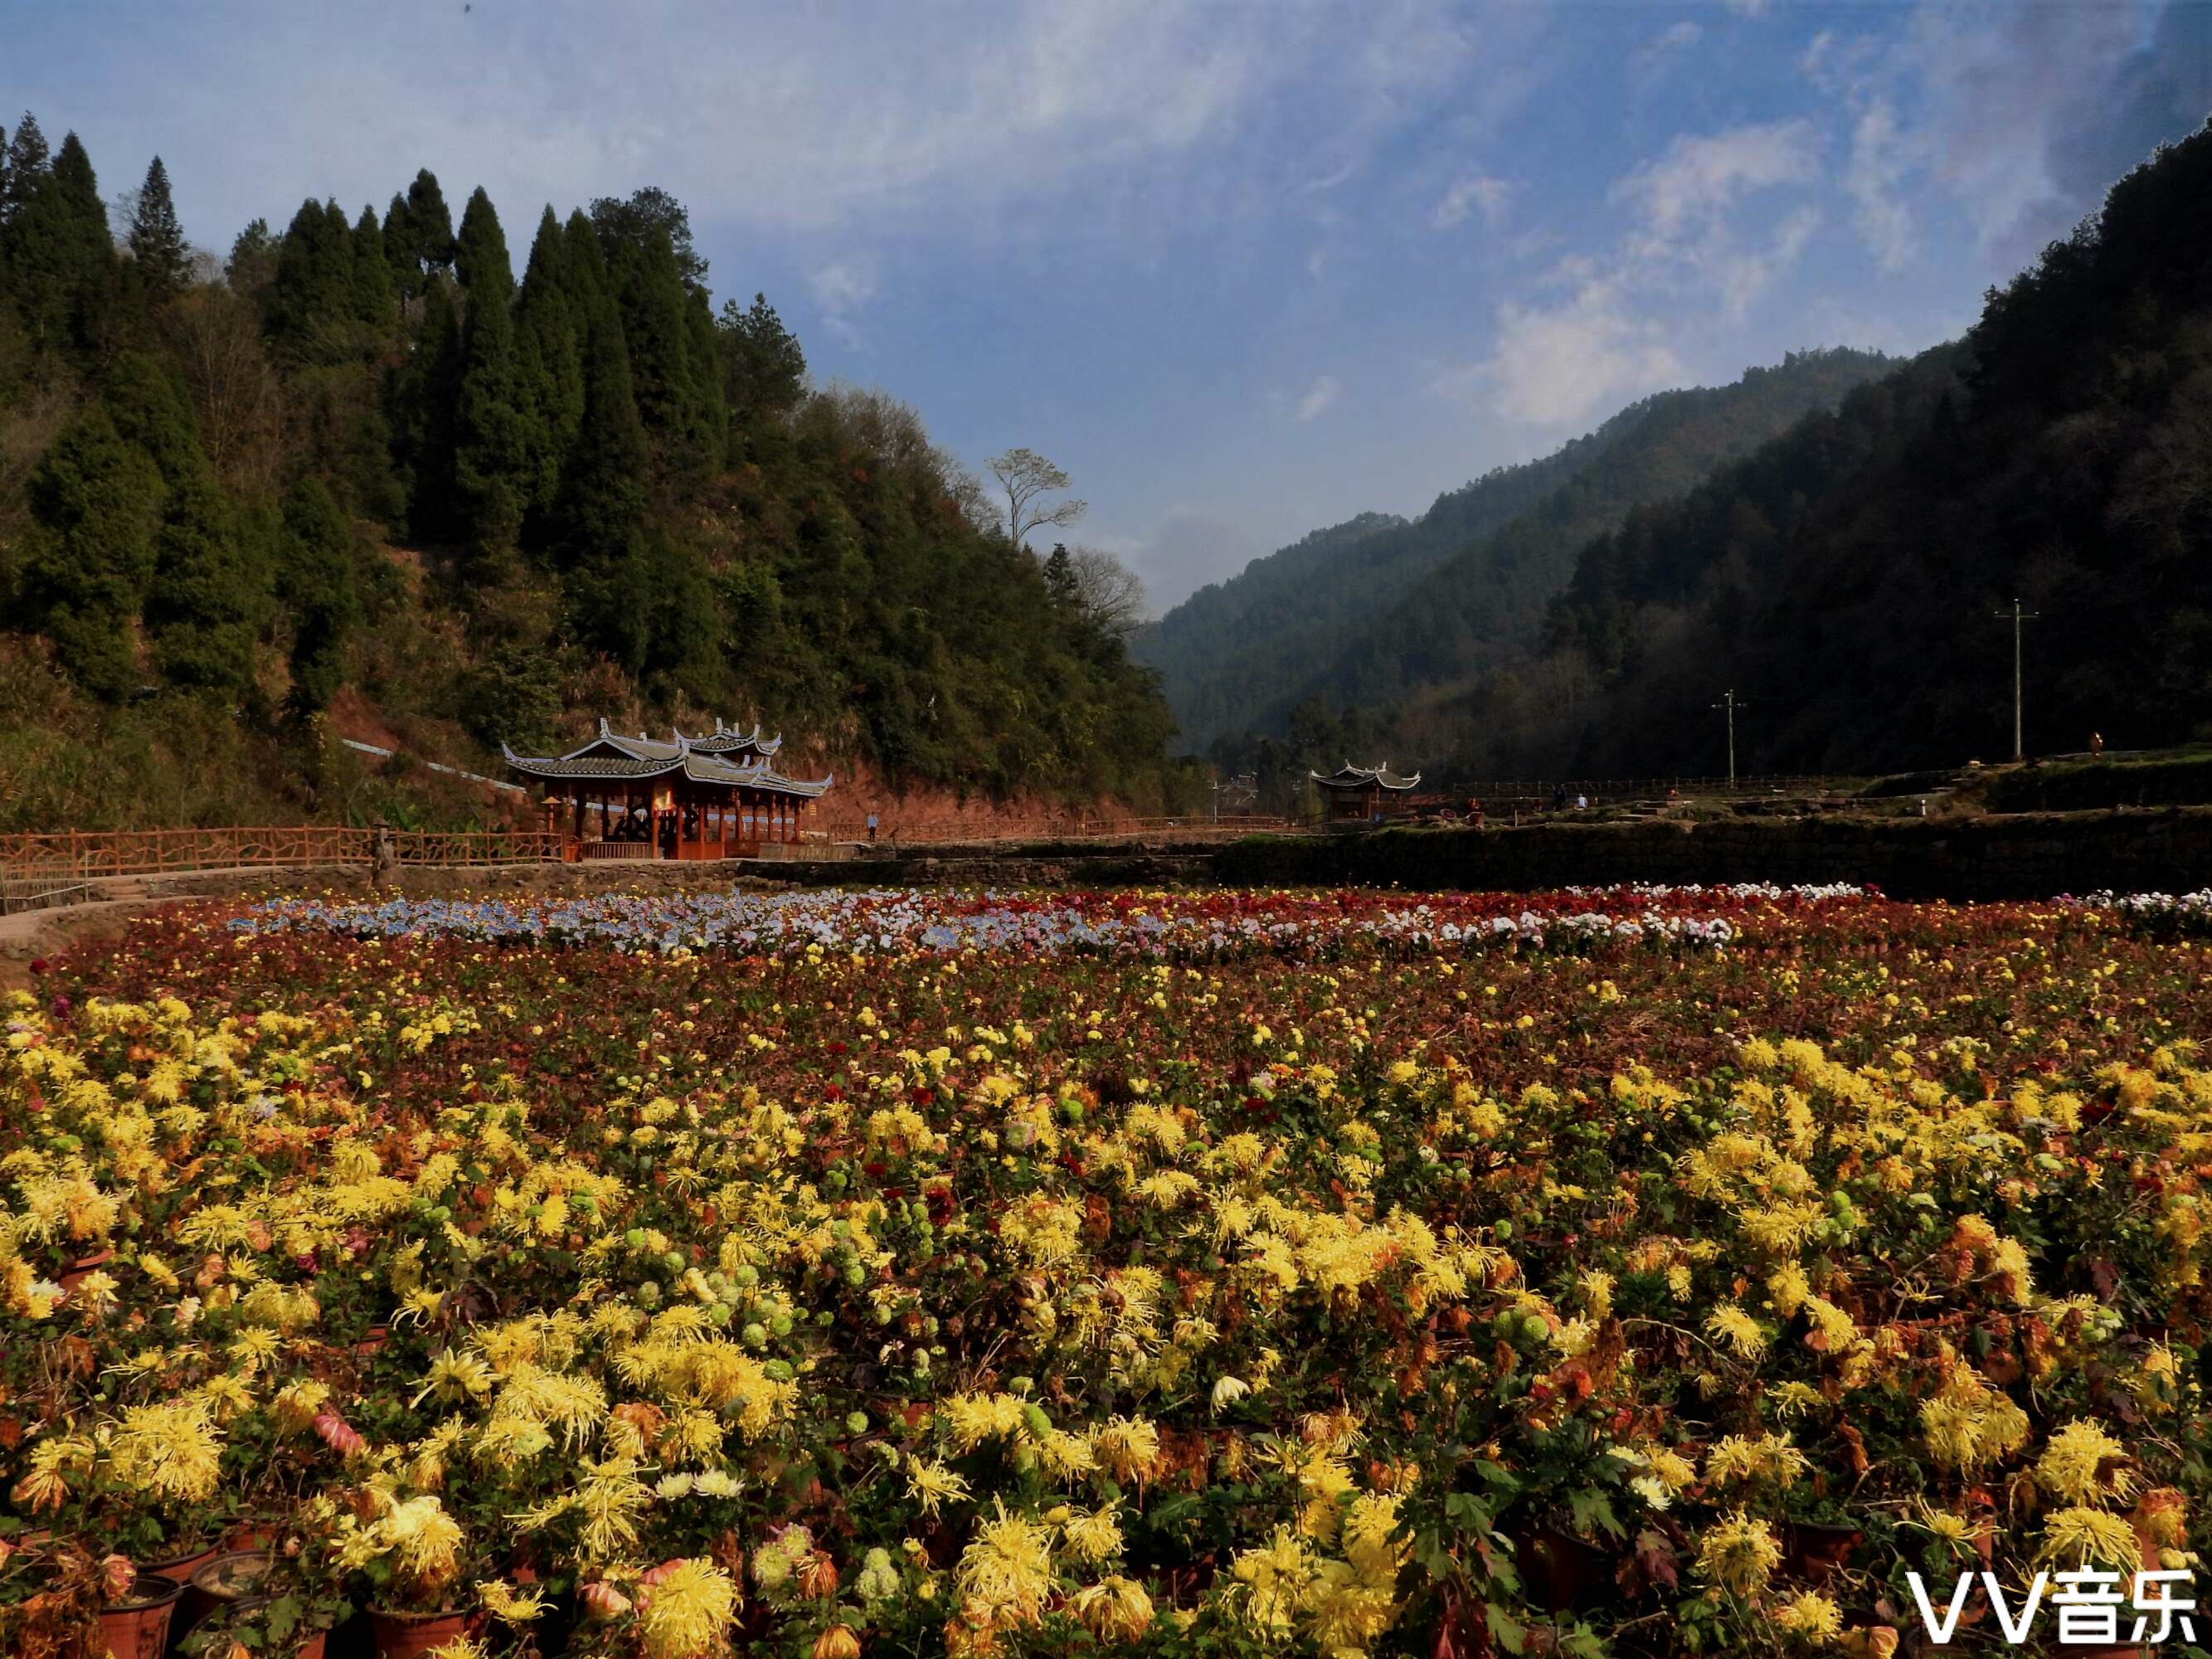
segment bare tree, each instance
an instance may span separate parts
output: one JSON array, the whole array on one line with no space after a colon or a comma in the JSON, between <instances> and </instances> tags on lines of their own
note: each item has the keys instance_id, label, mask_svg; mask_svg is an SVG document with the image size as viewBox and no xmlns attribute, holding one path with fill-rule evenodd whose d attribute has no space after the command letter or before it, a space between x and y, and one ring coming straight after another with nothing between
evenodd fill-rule
<instances>
[{"instance_id":1,"label":"bare tree","mask_svg":"<svg viewBox=\"0 0 2212 1659\"><path fill-rule=\"evenodd\" d=\"M1026 535L1042 526L1066 526L1079 518L1088 505L1081 499L1068 499L1046 507L1039 498L1066 491L1071 485L1070 477L1054 463L1025 447L1017 447L989 460L987 465L1005 492L1008 503L1007 525L1009 536L1016 546L1024 548Z\"/></svg>"},{"instance_id":2,"label":"bare tree","mask_svg":"<svg viewBox=\"0 0 2212 1659\"><path fill-rule=\"evenodd\" d=\"M1071 550L1069 570L1075 595L1085 615L1099 628L1127 641L1144 622L1146 595L1140 578L1112 553L1097 548L1079 547Z\"/></svg>"}]
</instances>

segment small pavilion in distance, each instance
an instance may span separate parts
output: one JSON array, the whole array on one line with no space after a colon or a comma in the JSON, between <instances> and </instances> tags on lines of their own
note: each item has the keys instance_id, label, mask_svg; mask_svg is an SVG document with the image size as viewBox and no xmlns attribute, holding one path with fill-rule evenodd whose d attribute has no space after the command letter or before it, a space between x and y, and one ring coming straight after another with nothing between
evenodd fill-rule
<instances>
[{"instance_id":1,"label":"small pavilion in distance","mask_svg":"<svg viewBox=\"0 0 2212 1659\"><path fill-rule=\"evenodd\" d=\"M834 780L801 781L783 776L773 764L782 739L738 731L717 720L714 733L692 738L674 731L666 741L615 732L602 717L595 738L565 755L544 757L521 756L502 744L505 763L519 781L542 785L549 828L568 828L569 861L609 859L704 860L759 855L763 844L796 842L805 806L822 795Z\"/></svg>"},{"instance_id":2,"label":"small pavilion in distance","mask_svg":"<svg viewBox=\"0 0 2212 1659\"><path fill-rule=\"evenodd\" d=\"M1395 810L1396 803L1385 804L1388 796L1408 793L1421 782L1419 772L1405 778L1390 774L1387 763L1372 769L1353 767L1348 761L1334 775L1310 772L1310 777L1322 792L1324 804L1324 824L1328 827L1352 827L1380 822L1389 810Z\"/></svg>"}]
</instances>

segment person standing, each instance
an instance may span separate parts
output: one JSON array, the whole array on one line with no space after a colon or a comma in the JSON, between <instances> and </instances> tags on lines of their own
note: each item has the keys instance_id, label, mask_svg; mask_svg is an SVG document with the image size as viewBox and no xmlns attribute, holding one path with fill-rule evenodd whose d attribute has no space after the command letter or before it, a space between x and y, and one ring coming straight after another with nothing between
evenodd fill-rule
<instances>
[{"instance_id":1,"label":"person standing","mask_svg":"<svg viewBox=\"0 0 2212 1659\"><path fill-rule=\"evenodd\" d=\"M872 846L876 843L878 837L878 822L877 814L872 811L867 813L866 825L868 842Z\"/></svg>"}]
</instances>

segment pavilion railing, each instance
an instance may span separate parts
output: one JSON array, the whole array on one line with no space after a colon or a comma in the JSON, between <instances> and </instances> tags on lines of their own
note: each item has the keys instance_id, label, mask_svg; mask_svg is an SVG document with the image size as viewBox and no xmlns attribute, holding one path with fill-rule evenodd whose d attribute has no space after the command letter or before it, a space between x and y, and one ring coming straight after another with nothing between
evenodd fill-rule
<instances>
[{"instance_id":1,"label":"pavilion railing","mask_svg":"<svg viewBox=\"0 0 2212 1659\"><path fill-rule=\"evenodd\" d=\"M301 825L0 834L0 870L17 876L70 876L81 878L240 867L361 864L373 862L378 831L343 826ZM457 866L557 861L562 859L565 836L544 830L439 831L387 830L398 863L419 866Z\"/></svg>"}]
</instances>

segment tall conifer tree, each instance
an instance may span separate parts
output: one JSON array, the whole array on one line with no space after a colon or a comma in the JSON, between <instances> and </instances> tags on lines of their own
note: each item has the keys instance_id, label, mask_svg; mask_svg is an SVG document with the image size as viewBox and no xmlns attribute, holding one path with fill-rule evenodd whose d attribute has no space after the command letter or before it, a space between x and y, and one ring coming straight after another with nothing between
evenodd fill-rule
<instances>
[{"instance_id":1,"label":"tall conifer tree","mask_svg":"<svg viewBox=\"0 0 2212 1659\"><path fill-rule=\"evenodd\" d=\"M380 335L388 335L396 321L398 289L385 250L382 230L373 207L365 205L352 228L354 311L358 319Z\"/></svg>"},{"instance_id":2,"label":"tall conifer tree","mask_svg":"<svg viewBox=\"0 0 2212 1659\"><path fill-rule=\"evenodd\" d=\"M254 677L256 640L267 609L268 574L231 502L211 477L203 474L171 488L155 544L155 568L145 602L145 623L161 671L173 684L234 697L251 689Z\"/></svg>"},{"instance_id":3,"label":"tall conifer tree","mask_svg":"<svg viewBox=\"0 0 2212 1659\"><path fill-rule=\"evenodd\" d=\"M52 641L62 665L93 695L114 701L126 695L139 681L130 629L138 617L154 565L153 540L162 492L161 477L144 453L120 435L106 410L95 404L63 430L31 476L27 494L37 531L25 584L28 613Z\"/></svg>"},{"instance_id":4,"label":"tall conifer tree","mask_svg":"<svg viewBox=\"0 0 2212 1659\"><path fill-rule=\"evenodd\" d=\"M427 273L450 270L455 256L454 236L450 214L436 177L426 168L420 171L408 190L406 202L410 249Z\"/></svg>"},{"instance_id":5,"label":"tall conifer tree","mask_svg":"<svg viewBox=\"0 0 2212 1659\"><path fill-rule=\"evenodd\" d=\"M509 253L500 222L486 191L480 186L472 192L465 206L456 244L455 273L472 300L481 291L495 289L502 297L511 297L514 283Z\"/></svg>"},{"instance_id":6,"label":"tall conifer tree","mask_svg":"<svg viewBox=\"0 0 2212 1659\"><path fill-rule=\"evenodd\" d=\"M182 291L190 276L190 253L174 206L168 174L161 156L155 155L149 165L137 198L127 237L133 280L139 292L156 307Z\"/></svg>"},{"instance_id":7,"label":"tall conifer tree","mask_svg":"<svg viewBox=\"0 0 2212 1659\"><path fill-rule=\"evenodd\" d=\"M554 504L562 460L574 447L581 424L584 402L582 333L589 307L572 279L568 242L550 204L542 214L515 309L517 347L526 394L532 406L530 502L533 514L541 515Z\"/></svg>"},{"instance_id":8,"label":"tall conifer tree","mask_svg":"<svg viewBox=\"0 0 2212 1659\"><path fill-rule=\"evenodd\" d=\"M277 591L292 624L290 706L295 716L311 715L325 708L343 680L344 641L360 621L361 604L355 579L351 530L334 498L319 481L309 477L295 485L285 498L278 554Z\"/></svg>"},{"instance_id":9,"label":"tall conifer tree","mask_svg":"<svg viewBox=\"0 0 2212 1659\"><path fill-rule=\"evenodd\" d=\"M472 576L478 581L495 580L503 572L506 556L517 546L531 493L531 465L536 450L517 353L510 306L499 278L479 268L480 285L470 294L462 368L453 419L454 495Z\"/></svg>"}]
</instances>

